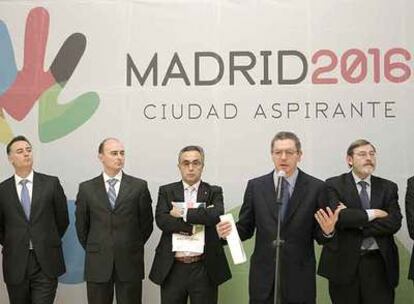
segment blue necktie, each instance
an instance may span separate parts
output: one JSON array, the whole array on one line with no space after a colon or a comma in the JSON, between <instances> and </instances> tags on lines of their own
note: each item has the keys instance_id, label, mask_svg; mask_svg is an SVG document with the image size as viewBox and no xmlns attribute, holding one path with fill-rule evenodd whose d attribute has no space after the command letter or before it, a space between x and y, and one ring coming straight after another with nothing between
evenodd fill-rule
<instances>
[{"instance_id":1,"label":"blue necktie","mask_svg":"<svg viewBox=\"0 0 414 304\"><path fill-rule=\"evenodd\" d=\"M359 194L362 208L365 210L370 209L370 200L368 195L367 188L368 183L364 181L360 181L357 183L361 186L361 190ZM361 248L365 250L368 249L372 246L374 242L374 238L372 237L367 237L369 238L364 238L362 242Z\"/></svg>"},{"instance_id":2,"label":"blue necktie","mask_svg":"<svg viewBox=\"0 0 414 304\"><path fill-rule=\"evenodd\" d=\"M366 209L370 209L370 200L368 195L367 188L368 183L364 181L360 181L357 183L361 186L361 190L359 194L361 202L362 207L366 210Z\"/></svg>"},{"instance_id":3,"label":"blue necktie","mask_svg":"<svg viewBox=\"0 0 414 304\"><path fill-rule=\"evenodd\" d=\"M289 191L289 183L284 177L282 180L282 203L281 218L282 222L283 222L287 214L288 207L290 194Z\"/></svg>"},{"instance_id":4,"label":"blue necktie","mask_svg":"<svg viewBox=\"0 0 414 304\"><path fill-rule=\"evenodd\" d=\"M25 213L26 217L29 221L30 217L31 200L27 186L27 183L30 181L26 179L24 179L20 181L20 183L22 187L21 191L21 195L20 200L21 198L21 204Z\"/></svg>"},{"instance_id":5,"label":"blue necktie","mask_svg":"<svg viewBox=\"0 0 414 304\"><path fill-rule=\"evenodd\" d=\"M114 209L116 200L116 194L115 187L114 187L117 182L117 179L113 178L107 181L109 185L108 190L108 195L109 201L111 205L112 209Z\"/></svg>"}]
</instances>

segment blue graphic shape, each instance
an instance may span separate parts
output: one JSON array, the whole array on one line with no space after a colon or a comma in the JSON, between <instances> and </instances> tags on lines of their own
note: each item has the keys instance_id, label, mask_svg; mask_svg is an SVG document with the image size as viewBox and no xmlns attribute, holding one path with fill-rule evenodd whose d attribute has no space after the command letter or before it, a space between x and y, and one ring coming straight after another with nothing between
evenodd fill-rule
<instances>
[{"instance_id":1,"label":"blue graphic shape","mask_svg":"<svg viewBox=\"0 0 414 304\"><path fill-rule=\"evenodd\" d=\"M12 85L16 78L18 73L14 55L13 48L11 40L6 24L0 19L0 96Z\"/></svg>"},{"instance_id":2,"label":"blue graphic shape","mask_svg":"<svg viewBox=\"0 0 414 304\"><path fill-rule=\"evenodd\" d=\"M59 277L59 282L65 284L78 284L84 282L84 266L85 254L84 250L80 244L77 237L75 225L75 200L68 200L68 207L70 224L62 240L64 256L66 268L66 273Z\"/></svg>"}]
</instances>

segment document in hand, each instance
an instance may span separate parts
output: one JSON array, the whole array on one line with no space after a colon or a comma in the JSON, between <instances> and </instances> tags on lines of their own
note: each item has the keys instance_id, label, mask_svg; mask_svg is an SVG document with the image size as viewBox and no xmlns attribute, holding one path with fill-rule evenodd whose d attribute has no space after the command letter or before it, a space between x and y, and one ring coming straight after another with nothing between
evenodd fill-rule
<instances>
[{"instance_id":1,"label":"document in hand","mask_svg":"<svg viewBox=\"0 0 414 304\"><path fill-rule=\"evenodd\" d=\"M187 235L177 234L179 233L173 233L172 238L172 251L176 252L177 251L184 251L198 253L204 253L205 237L205 229L204 225L194 225L193 233L191 236ZM205 208L207 203L201 202L193 203L179 202L173 202L172 204L178 208L184 209L197 208Z\"/></svg>"},{"instance_id":2,"label":"document in hand","mask_svg":"<svg viewBox=\"0 0 414 304\"><path fill-rule=\"evenodd\" d=\"M244 248L239 236L237 229L235 225L235 222L232 214L228 213L229 214L221 215L219 220L223 221L227 221L231 223L232 227L232 229L230 233L226 238L234 264L239 264L243 263L247 260Z\"/></svg>"}]
</instances>

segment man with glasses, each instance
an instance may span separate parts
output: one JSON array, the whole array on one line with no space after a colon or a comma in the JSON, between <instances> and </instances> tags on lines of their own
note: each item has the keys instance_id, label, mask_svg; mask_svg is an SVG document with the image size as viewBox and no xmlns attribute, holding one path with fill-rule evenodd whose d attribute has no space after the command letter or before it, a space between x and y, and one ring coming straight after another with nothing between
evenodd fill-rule
<instances>
[{"instance_id":1,"label":"man with glasses","mask_svg":"<svg viewBox=\"0 0 414 304\"><path fill-rule=\"evenodd\" d=\"M123 173L125 161L125 147L117 138L107 138L101 142L98 148L98 156L104 171L96 177L80 184L76 202L76 227L78 238L85 251L85 276L88 304L112 304L116 290L116 304L135 304L142 303L142 281L144 277L144 246L152 233L153 227L152 201L146 181Z\"/></svg>"},{"instance_id":2,"label":"man with glasses","mask_svg":"<svg viewBox=\"0 0 414 304\"><path fill-rule=\"evenodd\" d=\"M366 140L360 139L352 142L347 151L346 161L351 171L327 180L330 207L340 205L344 206L339 215L332 241L324 246L319 266L318 273L329 280L329 290L331 299L334 304L366 304L370 303L383 304L394 303L394 288L398 285L399 270L398 251L393 236L400 228L402 218L398 202L398 189L396 184L388 180L372 175L376 167L376 150L373 144Z\"/></svg>"},{"instance_id":3,"label":"man with glasses","mask_svg":"<svg viewBox=\"0 0 414 304\"><path fill-rule=\"evenodd\" d=\"M189 297L191 304L216 304L218 297L218 285L228 280L231 276L222 245L214 226L219 222L219 216L224 213L223 196L221 187L210 185L200 179L204 166L204 153L202 148L198 146L186 146L179 152L178 165L182 180L177 182L166 185L160 187L156 211L156 223L163 233L157 247L150 275L150 279L155 283L161 286L161 304L186 304ZM175 247L173 242L181 238L192 235L195 237L196 227L200 230L200 224L205 235L198 233L197 246L183 247ZM186 208L191 206L203 205L199 208Z\"/></svg>"},{"instance_id":4,"label":"man with glasses","mask_svg":"<svg viewBox=\"0 0 414 304\"><path fill-rule=\"evenodd\" d=\"M58 178L33 171L33 163L32 144L23 136L17 136L9 142L6 148L9 161L15 170L15 175L0 184L0 243L3 247L3 273L9 296L10 304L50 304L54 302L58 282L57 278L65 272L65 266L61 244L61 240L68 226L69 222L66 197Z\"/></svg>"},{"instance_id":5,"label":"man with glasses","mask_svg":"<svg viewBox=\"0 0 414 304\"><path fill-rule=\"evenodd\" d=\"M283 170L285 177L282 182L283 188L283 194L281 210L282 224L280 234L283 242L280 260L280 279L281 287L278 294L284 304L302 303L311 304L316 303L316 284L314 244L314 239L321 243L328 241L333 230L338 211L333 212L329 209L324 209L327 201L325 187L323 182L307 174L298 168L302 155L300 139L292 132L278 132L271 142L271 154L275 169L268 174L249 181L245 192L244 199L236 226L241 240L250 239L256 231L256 239L254 252L250 260L249 289L250 304L269 304L274 303L275 257L275 242L277 231L278 212L276 192L278 177ZM230 233L231 227L228 222L223 222L217 225L217 230L220 236L224 238ZM315 219L315 216L320 216L320 226Z\"/></svg>"}]
</instances>

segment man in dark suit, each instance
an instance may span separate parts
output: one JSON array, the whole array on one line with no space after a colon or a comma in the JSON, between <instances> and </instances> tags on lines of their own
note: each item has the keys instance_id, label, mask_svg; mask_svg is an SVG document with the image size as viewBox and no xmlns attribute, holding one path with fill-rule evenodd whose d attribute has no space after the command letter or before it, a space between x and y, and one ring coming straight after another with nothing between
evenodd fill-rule
<instances>
[{"instance_id":1,"label":"man in dark suit","mask_svg":"<svg viewBox=\"0 0 414 304\"><path fill-rule=\"evenodd\" d=\"M15 171L15 175L0 184L0 242L3 247L3 273L9 296L10 304L52 304L55 297L57 285L57 277L66 272L61 244L61 240L69 223L67 207L67 200L58 178L38 173L33 171L32 145L24 136L17 136L10 141L6 148L9 160Z\"/></svg>"},{"instance_id":2,"label":"man in dark suit","mask_svg":"<svg viewBox=\"0 0 414 304\"><path fill-rule=\"evenodd\" d=\"M407 224L410 237L414 240L414 176L410 178L409 178L407 182L407 188L405 201L406 203L406 210ZM411 258L409 274L409 279L413 280L414 282L414 246L411 257Z\"/></svg>"},{"instance_id":3,"label":"man in dark suit","mask_svg":"<svg viewBox=\"0 0 414 304\"><path fill-rule=\"evenodd\" d=\"M388 304L394 302L394 288L398 285L399 269L398 251L393 236L400 229L402 217L398 203L398 190L396 184L388 180L371 175L376 167L376 148L368 141L363 139L352 142L348 149L346 159L352 171L326 180L331 208L342 203L346 208L340 211L333 238L323 249L319 266L318 273L329 280L329 290L332 302L336 304Z\"/></svg>"},{"instance_id":4,"label":"man in dark suit","mask_svg":"<svg viewBox=\"0 0 414 304\"><path fill-rule=\"evenodd\" d=\"M231 276L221 242L215 229L215 225L219 222L219 216L224 213L222 188L213 186L200 180L204 165L204 153L202 148L198 146L187 146L180 151L178 159L178 167L182 177L181 181L166 185L160 187L156 211L156 223L163 233L157 248L149 279L161 286L161 304L186 304L189 296L191 304L212 304L217 303L218 293L218 285L228 280ZM204 238L200 241L205 243L200 250L191 249L182 251L173 251L173 234L191 235L196 225L203 225L205 230ZM173 205L174 202L197 203L206 203L205 208L179 208Z\"/></svg>"},{"instance_id":5,"label":"man in dark suit","mask_svg":"<svg viewBox=\"0 0 414 304\"><path fill-rule=\"evenodd\" d=\"M241 240L249 239L256 233L255 249L250 261L249 288L250 304L269 304L274 303L275 257L275 243L277 232L278 208L276 204L276 185L278 176L282 170L286 174L282 182L284 198L281 211L282 223L280 234L284 242L282 246L280 261L281 266L279 295L283 304L302 303L310 304L316 302L316 285L315 272L316 264L314 252L314 238L319 242L329 241L329 235L334 228L335 213L326 211L326 220L321 222L323 229L317 223L314 216L317 211L325 207L326 197L325 187L323 182L305 173L297 167L302 157L301 143L296 135L290 132L278 132L271 142L271 155L276 169L268 174L249 181L245 192L244 199L236 226ZM231 229L228 223L223 221L217 227L220 236L226 237Z\"/></svg>"},{"instance_id":6,"label":"man in dark suit","mask_svg":"<svg viewBox=\"0 0 414 304\"><path fill-rule=\"evenodd\" d=\"M153 218L150 195L147 184L144 180L127 175L122 171L125 160L125 150L123 144L115 138L107 138L98 146L99 158L103 166L103 174L80 184L76 202L76 227L79 240L86 251L85 262L85 279L87 283L87 290L88 304L112 304L115 286L117 304L142 303L142 280L144 276L144 245L150 236L153 229Z\"/></svg>"}]
</instances>

